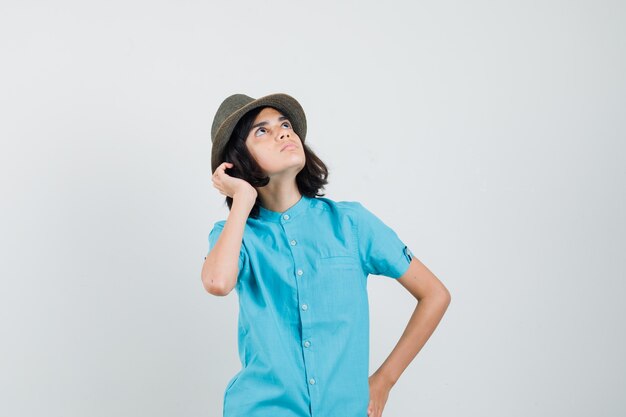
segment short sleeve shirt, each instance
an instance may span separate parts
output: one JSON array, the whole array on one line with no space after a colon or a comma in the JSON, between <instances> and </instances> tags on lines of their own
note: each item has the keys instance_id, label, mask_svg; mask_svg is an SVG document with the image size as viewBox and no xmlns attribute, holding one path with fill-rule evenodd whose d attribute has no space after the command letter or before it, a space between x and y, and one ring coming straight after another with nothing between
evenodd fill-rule
<instances>
[{"instance_id":1,"label":"short sleeve shirt","mask_svg":"<svg viewBox=\"0 0 626 417\"><path fill-rule=\"evenodd\" d=\"M227 384L223 399L223 417L366 417L369 399L369 313L366 280L369 274L382 275L396 279L406 273L413 254L394 231L359 202L335 201L324 197L311 198L303 195L297 203L282 213L260 208L259 218L247 218L239 259L239 272L235 289L239 299L238 346L241 368ZM217 221L209 235L209 251L213 248L225 224L225 220Z\"/></svg>"}]
</instances>

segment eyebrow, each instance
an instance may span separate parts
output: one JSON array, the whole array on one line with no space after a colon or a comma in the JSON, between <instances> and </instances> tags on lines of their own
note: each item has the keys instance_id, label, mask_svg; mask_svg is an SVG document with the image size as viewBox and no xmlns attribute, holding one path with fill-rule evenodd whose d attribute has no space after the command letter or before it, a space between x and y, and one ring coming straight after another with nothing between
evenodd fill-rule
<instances>
[{"instance_id":1,"label":"eyebrow","mask_svg":"<svg viewBox=\"0 0 626 417\"><path fill-rule=\"evenodd\" d=\"M254 129L254 128L268 124L268 121L263 121L261 122L256 124L251 127L250 130ZM288 117L286 116L280 116L278 119L278 121L286 120L287 119L288 121Z\"/></svg>"}]
</instances>

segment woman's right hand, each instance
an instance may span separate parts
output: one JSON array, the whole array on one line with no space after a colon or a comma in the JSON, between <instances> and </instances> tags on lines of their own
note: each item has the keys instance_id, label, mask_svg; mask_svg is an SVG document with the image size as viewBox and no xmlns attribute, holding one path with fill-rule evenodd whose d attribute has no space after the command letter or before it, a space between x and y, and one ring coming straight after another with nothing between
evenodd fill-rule
<instances>
[{"instance_id":1,"label":"woman's right hand","mask_svg":"<svg viewBox=\"0 0 626 417\"><path fill-rule=\"evenodd\" d=\"M243 179L230 176L224 171L228 168L232 168L233 164L229 162L222 162L217 168L213 174L212 177L213 186L222 194L227 196L233 198L235 194L242 195L246 195L255 200L257 196L257 190L249 183Z\"/></svg>"}]
</instances>

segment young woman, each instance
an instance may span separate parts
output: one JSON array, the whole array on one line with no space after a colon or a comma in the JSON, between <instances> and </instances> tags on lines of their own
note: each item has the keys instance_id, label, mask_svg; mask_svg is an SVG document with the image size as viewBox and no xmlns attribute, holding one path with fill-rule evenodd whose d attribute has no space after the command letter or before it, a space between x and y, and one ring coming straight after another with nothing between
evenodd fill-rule
<instances>
[{"instance_id":1,"label":"young woman","mask_svg":"<svg viewBox=\"0 0 626 417\"><path fill-rule=\"evenodd\" d=\"M357 201L332 201L320 194L328 174L326 166L305 143L306 121L303 109L295 99L285 94L274 94L255 99L242 94L235 94L225 99L217 111L212 127L212 183L226 197L229 213L227 219L216 222L209 235L209 250L202 269L202 280L205 290L214 295L225 296L235 288L239 299L238 344L242 368L229 382L224 393L223 417L380 417L391 388L434 331L450 302L450 295L445 287L411 252L394 231ZM369 314L366 281L369 273L394 278L416 298L416 308L395 348L377 371L369 376Z\"/></svg>"}]
</instances>

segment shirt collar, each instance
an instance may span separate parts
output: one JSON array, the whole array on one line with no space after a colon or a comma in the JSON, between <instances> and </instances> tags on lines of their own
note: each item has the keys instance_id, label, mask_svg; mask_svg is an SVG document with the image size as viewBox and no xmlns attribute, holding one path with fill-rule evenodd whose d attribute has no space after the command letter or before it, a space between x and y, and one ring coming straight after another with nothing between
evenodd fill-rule
<instances>
[{"instance_id":1,"label":"shirt collar","mask_svg":"<svg viewBox=\"0 0 626 417\"><path fill-rule=\"evenodd\" d=\"M259 218L265 220L276 222L283 220L288 220L293 218L306 210L310 205L313 199L302 194L300 200L292 206L283 212L277 212L269 210L259 205Z\"/></svg>"}]
</instances>

